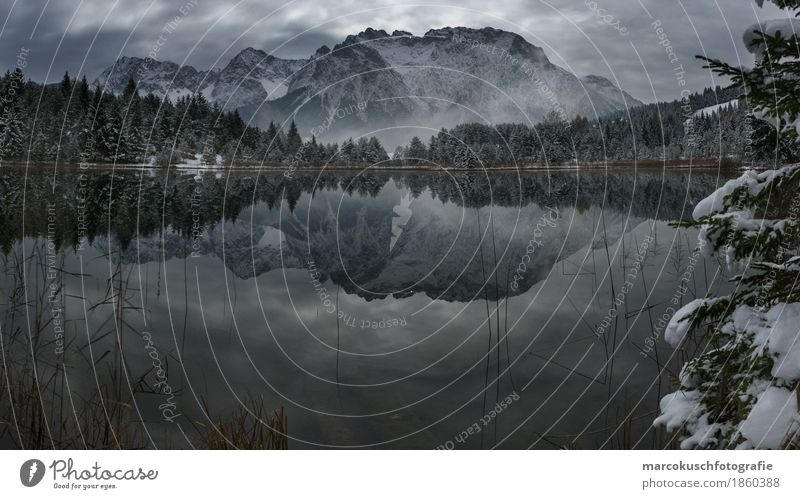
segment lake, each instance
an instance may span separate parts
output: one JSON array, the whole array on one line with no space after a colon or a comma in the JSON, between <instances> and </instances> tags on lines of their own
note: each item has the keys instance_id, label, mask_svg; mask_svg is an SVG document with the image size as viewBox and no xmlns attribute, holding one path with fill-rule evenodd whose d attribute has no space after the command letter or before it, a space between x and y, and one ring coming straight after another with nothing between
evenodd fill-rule
<instances>
[{"instance_id":1,"label":"lake","mask_svg":"<svg viewBox=\"0 0 800 499\"><path fill-rule=\"evenodd\" d=\"M536 172L296 172L288 178L280 172L54 168L50 165L0 170L2 273L0 280L4 379L0 401L0 445L4 448L158 447L165 448L267 446L297 448L673 448L672 436L652 427L660 397L668 393L683 361L660 337L671 309L724 284L727 278L716 262L697 253L696 233L671 225L690 216L693 206L729 177L711 170L608 170Z\"/></svg>"}]
</instances>

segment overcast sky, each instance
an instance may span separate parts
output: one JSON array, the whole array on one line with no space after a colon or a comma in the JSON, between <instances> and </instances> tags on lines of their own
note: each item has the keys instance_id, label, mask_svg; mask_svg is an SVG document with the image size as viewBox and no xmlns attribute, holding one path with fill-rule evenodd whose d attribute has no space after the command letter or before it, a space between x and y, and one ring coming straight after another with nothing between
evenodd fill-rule
<instances>
[{"instance_id":1,"label":"overcast sky","mask_svg":"<svg viewBox=\"0 0 800 499\"><path fill-rule=\"evenodd\" d=\"M293 1L267 0L3 0L0 34L0 65L11 70L22 49L28 49L27 75L37 81L56 81L68 70L73 74L84 74L91 81L120 55L146 57L155 43L160 43L159 59L189 64L201 69L223 65L240 50L250 45L282 57L307 57L323 44L331 46L367 27L406 30L420 36L429 29L446 26L491 27L517 32L530 42L544 48L551 61L578 74L599 74L610 78L642 101L677 99L681 91L673 69L681 63L686 71L686 88L697 90L722 82L710 75L693 56L703 53L729 61L752 65L752 56L745 51L740 37L745 28L763 19L787 16L772 5L759 8L749 0L473 0L437 0L433 3L377 0L369 3L358 0ZM659 20L678 60L671 62L652 25Z\"/></svg>"}]
</instances>

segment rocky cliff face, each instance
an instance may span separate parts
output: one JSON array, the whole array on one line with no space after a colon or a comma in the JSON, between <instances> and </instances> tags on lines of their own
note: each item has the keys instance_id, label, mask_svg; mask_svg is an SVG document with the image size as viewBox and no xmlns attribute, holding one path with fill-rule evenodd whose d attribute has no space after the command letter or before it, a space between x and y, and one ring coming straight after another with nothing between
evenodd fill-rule
<instances>
[{"instance_id":1,"label":"rocky cliff face","mask_svg":"<svg viewBox=\"0 0 800 499\"><path fill-rule=\"evenodd\" d=\"M332 136L398 125L437 128L464 122L536 122L551 110L570 120L577 114L591 117L640 103L604 77L589 75L581 78L550 62L543 50L514 33L492 28L445 28L431 30L419 37L402 31L387 32L370 28L356 35L351 35L332 49L323 46L307 59L297 60L280 59L255 48L247 48L235 56L225 67L204 71L166 61L124 57L103 72L94 83L121 94L129 78L137 81L140 90L173 99L196 92L229 110L238 109L245 117L254 117L257 124L294 118L306 133L330 120L336 125L328 128Z\"/></svg>"}]
</instances>

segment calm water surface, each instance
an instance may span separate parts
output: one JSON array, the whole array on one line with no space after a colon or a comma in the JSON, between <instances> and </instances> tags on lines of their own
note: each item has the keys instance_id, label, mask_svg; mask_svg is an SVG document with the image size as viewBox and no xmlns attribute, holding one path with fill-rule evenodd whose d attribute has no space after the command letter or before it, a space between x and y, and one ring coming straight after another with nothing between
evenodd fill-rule
<instances>
[{"instance_id":1,"label":"calm water surface","mask_svg":"<svg viewBox=\"0 0 800 499\"><path fill-rule=\"evenodd\" d=\"M289 447L499 448L661 448L669 438L650 428L659 397L666 393L681 361L662 340L658 324L674 296L683 304L725 280L715 262L701 259L691 266L696 234L671 227L726 178L710 171L650 171L493 173L491 183L483 173L297 173L289 179L279 173L98 170L4 167L0 173L4 365L27 366L26 376L37 375L46 423L56 435L81 401L107 382L117 387L103 398L106 407L125 399L126 418L147 447L189 447L192 435L257 397L270 412L283 406L288 424ZM21 438L11 421L0 443L15 448ZM57 446L82 446L62 439Z\"/></svg>"}]
</instances>

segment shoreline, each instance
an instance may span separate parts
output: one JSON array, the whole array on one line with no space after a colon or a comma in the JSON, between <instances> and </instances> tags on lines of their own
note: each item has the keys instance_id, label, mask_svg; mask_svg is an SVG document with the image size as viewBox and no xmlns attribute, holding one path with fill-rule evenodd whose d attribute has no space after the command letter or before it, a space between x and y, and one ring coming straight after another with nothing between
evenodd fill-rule
<instances>
[{"instance_id":1,"label":"shoreline","mask_svg":"<svg viewBox=\"0 0 800 499\"><path fill-rule=\"evenodd\" d=\"M494 172L507 173L511 172L528 173L583 171L632 170L660 171L669 170L702 170L741 171L742 163L732 163L723 159L714 161L704 159L696 161L679 161L671 160L662 162L649 160L624 162L591 163L576 165L553 165L547 166L539 165L479 168L465 168L451 167L433 168L418 166L357 166L339 165L313 166L290 169L286 166L266 165L235 165L237 166L176 164L167 167L147 164L123 163L90 163L86 164L49 161L2 161L0 167L29 168L46 167L54 169L63 168L71 170L92 170L97 171L118 170L179 171L194 172L205 171L218 173L231 172L247 172L280 173L291 179L295 174L321 172L353 172L360 173L366 170L373 172L443 173L452 172L473 172L477 173Z\"/></svg>"}]
</instances>

